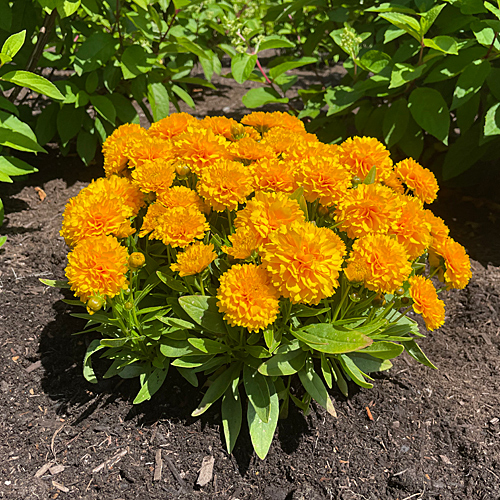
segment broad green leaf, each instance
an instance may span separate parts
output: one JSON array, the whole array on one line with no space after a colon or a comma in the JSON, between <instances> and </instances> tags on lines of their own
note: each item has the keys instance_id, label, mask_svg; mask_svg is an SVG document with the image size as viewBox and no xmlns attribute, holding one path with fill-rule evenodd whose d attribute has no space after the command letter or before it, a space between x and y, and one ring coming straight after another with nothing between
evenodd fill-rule
<instances>
[{"instance_id":1,"label":"broad green leaf","mask_svg":"<svg viewBox=\"0 0 500 500\"><path fill-rule=\"evenodd\" d=\"M433 24L440 13L445 6L446 8L446 4L441 4L433 7L428 11L421 14L420 24L421 30L421 35L424 36Z\"/></svg>"},{"instance_id":2,"label":"broad green leaf","mask_svg":"<svg viewBox=\"0 0 500 500\"><path fill-rule=\"evenodd\" d=\"M450 109L453 110L463 105L476 93L481 89L491 69L491 65L489 61L482 59L470 63L460 75L456 85L453 97L453 101Z\"/></svg>"},{"instance_id":3,"label":"broad green leaf","mask_svg":"<svg viewBox=\"0 0 500 500\"><path fill-rule=\"evenodd\" d=\"M49 12L56 8L60 17L63 18L71 16L80 6L81 0L39 0L37 1Z\"/></svg>"},{"instance_id":4,"label":"broad green leaf","mask_svg":"<svg viewBox=\"0 0 500 500\"><path fill-rule=\"evenodd\" d=\"M193 411L191 415L194 417L202 414L215 402L224 394L233 381L238 379L241 371L241 362L234 362L215 379L210 385L197 409Z\"/></svg>"},{"instance_id":5,"label":"broad green leaf","mask_svg":"<svg viewBox=\"0 0 500 500\"><path fill-rule=\"evenodd\" d=\"M384 116L382 127L385 142L388 148L392 148L404 135L406 131L410 117L410 113L408 108L408 104L405 98L402 97L392 102Z\"/></svg>"},{"instance_id":6,"label":"broad green leaf","mask_svg":"<svg viewBox=\"0 0 500 500\"><path fill-rule=\"evenodd\" d=\"M37 122L35 128L35 133L37 138L40 145L43 146L52 140L57 131L57 115L59 111L60 107L57 103L52 103L44 109L38 117Z\"/></svg>"},{"instance_id":7,"label":"broad green leaf","mask_svg":"<svg viewBox=\"0 0 500 500\"><path fill-rule=\"evenodd\" d=\"M258 46L258 53L264 50L280 48L291 48L295 47L295 44L284 37L277 35L272 35L264 38L264 39Z\"/></svg>"},{"instance_id":8,"label":"broad green leaf","mask_svg":"<svg viewBox=\"0 0 500 500\"><path fill-rule=\"evenodd\" d=\"M493 28L489 26L486 22L482 21L477 21L473 23L472 22L471 27L478 43L484 46L489 48L493 43L493 46L497 51L500 50L500 43Z\"/></svg>"},{"instance_id":9,"label":"broad green leaf","mask_svg":"<svg viewBox=\"0 0 500 500\"><path fill-rule=\"evenodd\" d=\"M197 295L193 295L191 296L184 296L178 299L179 304L190 317L197 323L205 329L216 334L226 334L228 330L222 314L218 310L216 297L212 297Z\"/></svg>"},{"instance_id":10,"label":"broad green leaf","mask_svg":"<svg viewBox=\"0 0 500 500\"><path fill-rule=\"evenodd\" d=\"M376 166L374 165L370 170L363 181L363 184L370 185L368 184L372 184L375 182L376 178L377 171L376 170ZM369 332L361 332L365 334Z\"/></svg>"},{"instance_id":11,"label":"broad green leaf","mask_svg":"<svg viewBox=\"0 0 500 500\"><path fill-rule=\"evenodd\" d=\"M13 114L19 117L19 112L17 107L7 99L4 97L0 95L0 109L2 109L8 111Z\"/></svg>"},{"instance_id":12,"label":"broad green leaf","mask_svg":"<svg viewBox=\"0 0 500 500\"><path fill-rule=\"evenodd\" d=\"M78 134L77 141L77 152L80 157L84 163L88 166L95 156L97 145L97 137L94 135L89 133L82 129Z\"/></svg>"},{"instance_id":13,"label":"broad green leaf","mask_svg":"<svg viewBox=\"0 0 500 500\"><path fill-rule=\"evenodd\" d=\"M385 341L375 341L371 345L360 351L358 351L359 353L368 354L376 358L383 359L390 359L394 358L398 356L403 352L404 348L402 345L391 342Z\"/></svg>"},{"instance_id":14,"label":"broad green leaf","mask_svg":"<svg viewBox=\"0 0 500 500\"><path fill-rule=\"evenodd\" d=\"M269 71L269 76L273 81L279 76L287 71L310 64L316 63L318 58L310 57L303 57L293 61L288 61L273 67Z\"/></svg>"},{"instance_id":15,"label":"broad green leaf","mask_svg":"<svg viewBox=\"0 0 500 500\"><path fill-rule=\"evenodd\" d=\"M85 89L88 94L93 94L96 90L98 86L99 80L99 79L98 75L96 71L92 71L87 77L85 81Z\"/></svg>"},{"instance_id":16,"label":"broad green leaf","mask_svg":"<svg viewBox=\"0 0 500 500\"><path fill-rule=\"evenodd\" d=\"M363 96L363 92L355 90L351 87L339 85L335 87L326 89L325 100L329 107L327 114L329 116L340 112L346 109L352 105Z\"/></svg>"},{"instance_id":17,"label":"broad green leaf","mask_svg":"<svg viewBox=\"0 0 500 500\"><path fill-rule=\"evenodd\" d=\"M214 356L205 354L199 355L193 354L195 355L188 355L174 359L171 364L174 366L184 368L197 368L203 365L212 360Z\"/></svg>"},{"instance_id":18,"label":"broad green leaf","mask_svg":"<svg viewBox=\"0 0 500 500\"><path fill-rule=\"evenodd\" d=\"M360 371L367 374L371 373L384 371L389 369L394 365L388 360L379 359L371 356L360 353L352 353L348 355Z\"/></svg>"},{"instance_id":19,"label":"broad green leaf","mask_svg":"<svg viewBox=\"0 0 500 500\"><path fill-rule=\"evenodd\" d=\"M168 371L168 362L165 368L156 368L150 375L146 377L145 381L133 402L133 404L139 404L145 401L150 399L161 387L167 375Z\"/></svg>"},{"instance_id":20,"label":"broad green leaf","mask_svg":"<svg viewBox=\"0 0 500 500\"><path fill-rule=\"evenodd\" d=\"M137 111L133 105L130 98L126 97L121 94L115 93L107 96L111 101L115 107L116 111L117 118L121 120L124 123L133 123L140 124L140 120Z\"/></svg>"},{"instance_id":21,"label":"broad green leaf","mask_svg":"<svg viewBox=\"0 0 500 500\"><path fill-rule=\"evenodd\" d=\"M102 339L101 340L101 345L108 347L122 347L129 342L130 339L127 337L120 337L122 338Z\"/></svg>"},{"instance_id":22,"label":"broad green leaf","mask_svg":"<svg viewBox=\"0 0 500 500\"><path fill-rule=\"evenodd\" d=\"M500 101L500 68L492 68L486 81L491 94L495 97L497 101ZM1 108L1 103L0 106Z\"/></svg>"},{"instance_id":23,"label":"broad green leaf","mask_svg":"<svg viewBox=\"0 0 500 500\"><path fill-rule=\"evenodd\" d=\"M202 59L209 59L209 55L205 49L198 44L184 37L178 37L176 41L183 47L190 52L196 55L200 58L200 63Z\"/></svg>"},{"instance_id":24,"label":"broad green leaf","mask_svg":"<svg viewBox=\"0 0 500 500\"><path fill-rule=\"evenodd\" d=\"M405 155L414 159L417 161L422 153L424 145L424 135L423 131L420 126L416 123L414 119L410 115L407 128L403 136L398 143L398 147L401 148Z\"/></svg>"},{"instance_id":25,"label":"broad green leaf","mask_svg":"<svg viewBox=\"0 0 500 500\"><path fill-rule=\"evenodd\" d=\"M368 388L372 388L373 384L366 382L365 377L364 379L365 374L359 369L351 358L348 355L342 354L337 358L346 374L358 385L362 387Z\"/></svg>"},{"instance_id":26,"label":"broad green leaf","mask_svg":"<svg viewBox=\"0 0 500 500\"><path fill-rule=\"evenodd\" d=\"M424 44L426 47L434 49L447 54L458 55L458 45L455 39L449 36L444 35L440 36L437 36L431 39L424 38Z\"/></svg>"},{"instance_id":27,"label":"broad green leaf","mask_svg":"<svg viewBox=\"0 0 500 500\"><path fill-rule=\"evenodd\" d=\"M411 114L417 124L429 133L447 145L450 125L450 113L447 105L440 93L434 88L417 88L410 94L408 106Z\"/></svg>"},{"instance_id":28,"label":"broad green leaf","mask_svg":"<svg viewBox=\"0 0 500 500\"><path fill-rule=\"evenodd\" d=\"M85 108L76 108L70 105L63 105L58 114L57 119L57 128L62 144L65 144L77 135L81 129L85 112Z\"/></svg>"},{"instance_id":29,"label":"broad green leaf","mask_svg":"<svg viewBox=\"0 0 500 500\"><path fill-rule=\"evenodd\" d=\"M261 364L258 370L261 374L272 377L277 376L281 376L292 375L297 372L303 367L308 353L299 347L298 341L296 344L286 345L281 345L272 357Z\"/></svg>"},{"instance_id":30,"label":"broad green leaf","mask_svg":"<svg viewBox=\"0 0 500 500\"><path fill-rule=\"evenodd\" d=\"M313 363L311 358L308 358L305 365L298 373L299 378L304 388L314 400L326 409L333 417L337 416L336 412L327 390L318 374L315 372Z\"/></svg>"},{"instance_id":31,"label":"broad green leaf","mask_svg":"<svg viewBox=\"0 0 500 500\"><path fill-rule=\"evenodd\" d=\"M200 352L195 348L186 340L175 340L166 338L162 338L160 345L160 351L164 356L177 358L185 355L196 354L200 354Z\"/></svg>"},{"instance_id":32,"label":"broad green leaf","mask_svg":"<svg viewBox=\"0 0 500 500\"><path fill-rule=\"evenodd\" d=\"M183 292L181 293L186 293L188 290L184 284L178 280L177 280L168 274L162 272L162 271L158 270L156 272L158 276L161 280L164 283L170 288L176 291Z\"/></svg>"},{"instance_id":33,"label":"broad green leaf","mask_svg":"<svg viewBox=\"0 0 500 500\"><path fill-rule=\"evenodd\" d=\"M120 378L127 379L131 379L137 377L138 377L147 373L147 370L145 366L143 366L136 364L130 364L122 368L119 374Z\"/></svg>"},{"instance_id":34,"label":"broad green leaf","mask_svg":"<svg viewBox=\"0 0 500 500\"><path fill-rule=\"evenodd\" d=\"M396 63L391 73L391 79L389 89L397 88L407 83L420 77L426 68L425 64L418 66L413 66L409 64L403 63Z\"/></svg>"},{"instance_id":35,"label":"broad green leaf","mask_svg":"<svg viewBox=\"0 0 500 500\"><path fill-rule=\"evenodd\" d=\"M478 115L479 107L481 99L481 94L478 92L469 100L463 105L458 108L456 112L457 125L460 130L461 135L468 131L475 121Z\"/></svg>"},{"instance_id":36,"label":"broad green leaf","mask_svg":"<svg viewBox=\"0 0 500 500\"><path fill-rule=\"evenodd\" d=\"M319 323L304 327L296 331L290 330L295 337L304 342L317 351L333 354L345 353L362 349L370 345L372 341L369 337L353 330L349 330L340 326L335 327L334 325L326 323Z\"/></svg>"},{"instance_id":37,"label":"broad green leaf","mask_svg":"<svg viewBox=\"0 0 500 500\"><path fill-rule=\"evenodd\" d=\"M94 107L97 112L111 124L114 125L116 120L116 111L114 105L108 97L104 95L95 95L90 97L90 101Z\"/></svg>"},{"instance_id":38,"label":"broad green leaf","mask_svg":"<svg viewBox=\"0 0 500 500\"><path fill-rule=\"evenodd\" d=\"M254 406L251 404L248 405L247 414L247 418L252 444L257 454L263 461L266 457L272 442L278 421L279 411L279 399L274 385L271 379L265 378L268 385L270 397L270 414L268 422L262 421L256 411Z\"/></svg>"},{"instance_id":39,"label":"broad green leaf","mask_svg":"<svg viewBox=\"0 0 500 500\"><path fill-rule=\"evenodd\" d=\"M484 130L484 135L487 136L500 135L500 103L496 103L488 109L485 117Z\"/></svg>"},{"instance_id":40,"label":"broad green leaf","mask_svg":"<svg viewBox=\"0 0 500 500\"><path fill-rule=\"evenodd\" d=\"M359 58L358 63L361 67L367 71L372 72L376 74L383 70L391 61L391 57L387 54L381 51L375 50L370 50L366 52Z\"/></svg>"},{"instance_id":41,"label":"broad green leaf","mask_svg":"<svg viewBox=\"0 0 500 500\"><path fill-rule=\"evenodd\" d=\"M188 368L176 367L178 372L194 387L198 387L198 379L196 373L192 370ZM172 365L174 364L173 362Z\"/></svg>"},{"instance_id":42,"label":"broad green leaf","mask_svg":"<svg viewBox=\"0 0 500 500\"><path fill-rule=\"evenodd\" d=\"M9 0L0 0L0 29L1 29L7 32L11 32L12 16L12 12L13 10L9 4Z\"/></svg>"},{"instance_id":43,"label":"broad green leaf","mask_svg":"<svg viewBox=\"0 0 500 500\"><path fill-rule=\"evenodd\" d=\"M227 345L221 343L213 340L201 338L188 338L187 341L197 349L203 352L213 354L223 353L228 351Z\"/></svg>"},{"instance_id":44,"label":"broad green leaf","mask_svg":"<svg viewBox=\"0 0 500 500\"><path fill-rule=\"evenodd\" d=\"M276 91L270 88L266 87L257 88L251 89L242 97L242 101L244 105L248 108L256 108L272 103L286 103L290 100L285 97L282 98Z\"/></svg>"},{"instance_id":45,"label":"broad green leaf","mask_svg":"<svg viewBox=\"0 0 500 500\"><path fill-rule=\"evenodd\" d=\"M151 106L152 111L154 120L158 121L168 116L170 111L170 101L168 92L164 84L160 82L148 83L148 100Z\"/></svg>"},{"instance_id":46,"label":"broad green leaf","mask_svg":"<svg viewBox=\"0 0 500 500\"><path fill-rule=\"evenodd\" d=\"M23 30L8 37L4 43L1 50L2 54L7 56L12 60L22 47L24 43L26 35L26 30Z\"/></svg>"},{"instance_id":47,"label":"broad green leaf","mask_svg":"<svg viewBox=\"0 0 500 500\"><path fill-rule=\"evenodd\" d=\"M377 12L381 13L386 12L397 12L409 14L416 14L416 10L403 6L405 5L398 4L391 2L384 2L379 5L375 6L365 9L365 12Z\"/></svg>"},{"instance_id":48,"label":"broad green leaf","mask_svg":"<svg viewBox=\"0 0 500 500\"><path fill-rule=\"evenodd\" d=\"M239 53L231 59L231 72L234 79L237 83L241 84L245 82L248 78L252 72L256 64L257 59L257 55L252 55L245 53Z\"/></svg>"},{"instance_id":49,"label":"broad green leaf","mask_svg":"<svg viewBox=\"0 0 500 500\"><path fill-rule=\"evenodd\" d=\"M452 78L462 72L465 67L472 62L478 59L481 59L484 54L484 48L475 45L474 47L467 49L461 50L457 56L453 57L445 57L442 63L437 64L428 75L424 81L424 83L432 83Z\"/></svg>"},{"instance_id":50,"label":"broad green leaf","mask_svg":"<svg viewBox=\"0 0 500 500\"><path fill-rule=\"evenodd\" d=\"M411 356L420 363L433 369L437 369L437 367L431 363L427 356L423 352L418 344L413 340L407 342L403 342L404 347L407 352Z\"/></svg>"},{"instance_id":51,"label":"broad green leaf","mask_svg":"<svg viewBox=\"0 0 500 500\"><path fill-rule=\"evenodd\" d=\"M37 74L22 70L16 70L2 75L1 79L30 89L36 92L57 100L64 100L64 97L56 86L51 82L45 78Z\"/></svg>"},{"instance_id":52,"label":"broad green leaf","mask_svg":"<svg viewBox=\"0 0 500 500\"><path fill-rule=\"evenodd\" d=\"M418 41L420 41L423 35L421 31L421 27L418 21L412 17L402 13L396 12L388 12L379 14L379 16L388 21L392 24L398 28L403 30L412 36Z\"/></svg>"},{"instance_id":53,"label":"broad green leaf","mask_svg":"<svg viewBox=\"0 0 500 500\"><path fill-rule=\"evenodd\" d=\"M106 346L101 345L99 338L91 342L87 348L84 358L83 363L83 375L86 380L91 383L97 383L97 379L94 371L92 367L92 363L91 356L96 352L104 348Z\"/></svg>"},{"instance_id":54,"label":"broad green leaf","mask_svg":"<svg viewBox=\"0 0 500 500\"><path fill-rule=\"evenodd\" d=\"M222 399L221 412L223 427L228 453L232 453L241 428L242 420L242 410L241 399L238 387L238 379L235 379L225 392Z\"/></svg>"},{"instance_id":55,"label":"broad green leaf","mask_svg":"<svg viewBox=\"0 0 500 500\"><path fill-rule=\"evenodd\" d=\"M269 421L271 408L269 388L265 377L255 369L246 364L245 363L243 371L243 382L247 396L251 404L253 405L258 416L262 421L266 423Z\"/></svg>"},{"instance_id":56,"label":"broad green leaf","mask_svg":"<svg viewBox=\"0 0 500 500\"><path fill-rule=\"evenodd\" d=\"M406 32L405 30L397 28L394 26L388 26L388 27L384 33L384 44L387 44L405 34Z\"/></svg>"},{"instance_id":57,"label":"broad green leaf","mask_svg":"<svg viewBox=\"0 0 500 500\"><path fill-rule=\"evenodd\" d=\"M465 134L461 134L458 138L450 147L445 157L442 173L444 181L450 179L459 175L477 163L485 153L485 148L479 148L479 141L483 131L483 123L475 123Z\"/></svg>"},{"instance_id":58,"label":"broad green leaf","mask_svg":"<svg viewBox=\"0 0 500 500\"><path fill-rule=\"evenodd\" d=\"M77 75L82 75L83 73L99 69L104 66L116 53L119 42L110 33L102 32L94 33L86 39L80 47L75 55L74 63L73 64Z\"/></svg>"},{"instance_id":59,"label":"broad green leaf","mask_svg":"<svg viewBox=\"0 0 500 500\"><path fill-rule=\"evenodd\" d=\"M152 64L145 49L139 45L132 45L126 48L121 58L121 66L124 79L132 79L142 74L148 73L152 69Z\"/></svg>"},{"instance_id":60,"label":"broad green leaf","mask_svg":"<svg viewBox=\"0 0 500 500\"><path fill-rule=\"evenodd\" d=\"M262 346L248 345L246 346L245 347L245 351L249 353L253 358L258 358L258 359L271 357L272 355L269 350Z\"/></svg>"},{"instance_id":61,"label":"broad green leaf","mask_svg":"<svg viewBox=\"0 0 500 500\"><path fill-rule=\"evenodd\" d=\"M12 125L6 121L2 121L0 124L0 145L10 147L17 150L31 152L46 152L31 136L34 134L30 131L29 137L24 130L16 131L18 130L13 130ZM12 118L16 118L13 115Z\"/></svg>"},{"instance_id":62,"label":"broad green leaf","mask_svg":"<svg viewBox=\"0 0 500 500\"><path fill-rule=\"evenodd\" d=\"M193 109L195 109L195 104L191 96L181 87L177 85L173 85L172 87L172 91L180 97L187 105Z\"/></svg>"},{"instance_id":63,"label":"broad green leaf","mask_svg":"<svg viewBox=\"0 0 500 500\"><path fill-rule=\"evenodd\" d=\"M9 156L0 156L0 173L9 176L16 176L28 174L39 171L34 167L33 167L27 163L15 157Z\"/></svg>"}]
</instances>

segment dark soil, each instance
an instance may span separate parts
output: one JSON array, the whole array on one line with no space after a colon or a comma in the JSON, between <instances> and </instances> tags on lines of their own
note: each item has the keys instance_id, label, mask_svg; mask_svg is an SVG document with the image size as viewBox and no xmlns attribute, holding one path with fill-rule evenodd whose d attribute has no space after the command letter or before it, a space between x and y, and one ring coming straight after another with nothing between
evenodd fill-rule
<instances>
[{"instance_id":1,"label":"dark soil","mask_svg":"<svg viewBox=\"0 0 500 500\"><path fill-rule=\"evenodd\" d=\"M423 340L421 346L440 370L425 368L406 356L399 357L391 370L377 377L372 390L353 388L350 399L333 393L338 416L335 420L315 404L307 417L293 407L287 420L282 421L266 461L261 461L253 452L246 428L242 432L232 456L225 451L217 405L197 420L190 416L201 396L171 369L167 384L151 401L137 406L131 405L139 383L117 379L102 380L94 386L82 377L82 361L89 335L72 336L84 328L84 322L70 316L71 307L61 301L66 294L40 284L38 277L63 278L67 249L59 234L64 204L92 179L102 174L98 165L86 169L73 157L61 158L53 153L37 160L40 172L10 186L3 184L0 195L6 206L6 222L1 231L9 237L0 254L0 498L31 500L54 498L123 499L271 499L275 500L382 499L500 500L500 207L498 200L464 196L460 191L446 190L432 209L450 225L453 236L467 248L473 260L473 278L466 290L446 292L447 324ZM198 113L242 115L238 91L221 90L225 95L204 93L205 102L196 109ZM203 487L195 485L205 456L215 458L213 479ZM155 467L160 457L164 467L155 481ZM99 376L105 372L106 363L96 363ZM47 197L41 202L37 187L42 188Z\"/></svg>"}]
</instances>

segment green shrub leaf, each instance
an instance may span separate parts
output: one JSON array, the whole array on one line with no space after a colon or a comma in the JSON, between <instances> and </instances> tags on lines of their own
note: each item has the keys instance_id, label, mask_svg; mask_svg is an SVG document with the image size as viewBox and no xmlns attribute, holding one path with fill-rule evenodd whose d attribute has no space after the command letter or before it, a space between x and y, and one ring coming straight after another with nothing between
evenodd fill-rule
<instances>
[{"instance_id":1,"label":"green shrub leaf","mask_svg":"<svg viewBox=\"0 0 500 500\"><path fill-rule=\"evenodd\" d=\"M226 334L228 331L222 315L218 310L216 297L212 297L197 295L190 296L183 296L177 300L186 313L197 323L205 329L216 334Z\"/></svg>"},{"instance_id":2,"label":"green shrub leaf","mask_svg":"<svg viewBox=\"0 0 500 500\"><path fill-rule=\"evenodd\" d=\"M269 388L265 377L255 369L246 364L245 365L243 371L243 382L247 396L250 402L254 407L257 414L262 421L266 423L269 421L271 408Z\"/></svg>"},{"instance_id":3,"label":"green shrub leaf","mask_svg":"<svg viewBox=\"0 0 500 500\"><path fill-rule=\"evenodd\" d=\"M302 349L298 341L294 343L280 346L272 357L261 364L258 370L261 374L272 377L277 376L282 376L291 375L298 372L304 365L308 353Z\"/></svg>"},{"instance_id":4,"label":"green shrub leaf","mask_svg":"<svg viewBox=\"0 0 500 500\"><path fill-rule=\"evenodd\" d=\"M5 55L12 60L22 47L24 43L26 35L26 30L23 30L8 37L4 43L1 50L2 55Z\"/></svg>"},{"instance_id":5,"label":"green shrub leaf","mask_svg":"<svg viewBox=\"0 0 500 500\"><path fill-rule=\"evenodd\" d=\"M94 135L89 133L84 130L81 130L78 135L77 140L77 152L85 165L89 165L94 158L97 146L97 137Z\"/></svg>"},{"instance_id":6,"label":"green shrub leaf","mask_svg":"<svg viewBox=\"0 0 500 500\"><path fill-rule=\"evenodd\" d=\"M95 95L90 97L90 101L94 107L97 112L111 124L114 125L116 120L116 111L114 106L110 99L106 96L102 95Z\"/></svg>"},{"instance_id":7,"label":"green shrub leaf","mask_svg":"<svg viewBox=\"0 0 500 500\"><path fill-rule=\"evenodd\" d=\"M222 420L224 432L228 453L232 453L241 428L242 420L242 410L241 399L238 387L238 379L234 379L224 394L221 407Z\"/></svg>"},{"instance_id":8,"label":"green shrub leaf","mask_svg":"<svg viewBox=\"0 0 500 500\"><path fill-rule=\"evenodd\" d=\"M491 69L491 65L489 61L483 59L479 59L469 64L459 76L453 95L453 101L450 109L453 110L463 105L477 93L482 87Z\"/></svg>"},{"instance_id":9,"label":"green shrub leaf","mask_svg":"<svg viewBox=\"0 0 500 500\"><path fill-rule=\"evenodd\" d=\"M408 125L410 114L407 101L404 97L402 97L391 104L388 108L383 121L382 128L385 142L388 148L390 148L399 142L399 141L404 135Z\"/></svg>"},{"instance_id":10,"label":"green shrub leaf","mask_svg":"<svg viewBox=\"0 0 500 500\"><path fill-rule=\"evenodd\" d=\"M437 50L446 54L458 55L458 45L455 39L449 36L444 35L442 36L437 36L431 39L424 39L424 46Z\"/></svg>"},{"instance_id":11,"label":"green shrub leaf","mask_svg":"<svg viewBox=\"0 0 500 500\"><path fill-rule=\"evenodd\" d=\"M269 71L269 75L272 80L275 80L279 76L287 71L310 64L317 62L317 58L311 57L303 57L294 61L289 61L285 62L273 67Z\"/></svg>"},{"instance_id":12,"label":"green shrub leaf","mask_svg":"<svg viewBox=\"0 0 500 500\"><path fill-rule=\"evenodd\" d=\"M374 385L366 381L364 377L367 376L358 368L353 360L348 355L342 354L337 358L346 374L358 385L365 388L372 388Z\"/></svg>"},{"instance_id":13,"label":"green shrub leaf","mask_svg":"<svg viewBox=\"0 0 500 500\"><path fill-rule=\"evenodd\" d=\"M244 83L252 72L256 64L257 59L257 55L252 55L245 53L239 53L231 59L231 72L233 77L236 82L240 84Z\"/></svg>"},{"instance_id":14,"label":"green shrub leaf","mask_svg":"<svg viewBox=\"0 0 500 500\"><path fill-rule=\"evenodd\" d=\"M484 135L487 136L500 135L500 103L496 103L488 109L485 117L484 130Z\"/></svg>"},{"instance_id":15,"label":"green shrub leaf","mask_svg":"<svg viewBox=\"0 0 500 500\"><path fill-rule=\"evenodd\" d=\"M392 24L398 28L403 30L412 36L420 42L423 35L421 31L421 27L418 21L412 17L402 13L396 12L388 12L379 14L379 16L388 21Z\"/></svg>"},{"instance_id":16,"label":"green shrub leaf","mask_svg":"<svg viewBox=\"0 0 500 500\"><path fill-rule=\"evenodd\" d=\"M86 380L91 383L97 383L97 379L94 371L92 367L92 363L91 358L92 354L104 348L105 346L101 344L99 338L91 342L87 348L84 358L83 363L83 375Z\"/></svg>"},{"instance_id":17,"label":"green shrub leaf","mask_svg":"<svg viewBox=\"0 0 500 500\"><path fill-rule=\"evenodd\" d=\"M148 376L146 376L145 381L133 402L133 404L139 404L145 401L150 399L161 387L167 375L168 371L168 361L165 368L157 368Z\"/></svg>"},{"instance_id":18,"label":"green shrub leaf","mask_svg":"<svg viewBox=\"0 0 500 500\"><path fill-rule=\"evenodd\" d=\"M299 378L304 388L314 400L326 409L333 417L337 416L336 412L327 390L318 374L315 372L313 363L311 358L308 358L305 365L298 373Z\"/></svg>"},{"instance_id":19,"label":"green shrub leaf","mask_svg":"<svg viewBox=\"0 0 500 500\"><path fill-rule=\"evenodd\" d=\"M283 98L274 90L270 88L266 87L261 87L259 88L251 89L242 97L242 101L245 106L249 108L256 108L272 103L286 103L290 100L287 97Z\"/></svg>"}]
</instances>

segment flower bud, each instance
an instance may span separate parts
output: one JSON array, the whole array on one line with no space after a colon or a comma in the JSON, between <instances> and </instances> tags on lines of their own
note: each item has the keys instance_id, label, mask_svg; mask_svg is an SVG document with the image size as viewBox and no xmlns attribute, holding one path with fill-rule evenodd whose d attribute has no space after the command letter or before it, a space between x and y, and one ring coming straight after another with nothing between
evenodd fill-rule
<instances>
[{"instance_id":1,"label":"flower bud","mask_svg":"<svg viewBox=\"0 0 500 500\"><path fill-rule=\"evenodd\" d=\"M125 302L124 306L126 310L132 310L134 306L134 304L132 302L128 301L126 302Z\"/></svg>"},{"instance_id":2,"label":"flower bud","mask_svg":"<svg viewBox=\"0 0 500 500\"><path fill-rule=\"evenodd\" d=\"M403 287L399 287L395 290L395 294L401 296L405 294L405 291Z\"/></svg>"},{"instance_id":3,"label":"flower bud","mask_svg":"<svg viewBox=\"0 0 500 500\"><path fill-rule=\"evenodd\" d=\"M179 176L183 177L189 174L190 173L190 169L188 165L184 164L178 164L175 168L176 172Z\"/></svg>"},{"instance_id":4,"label":"flower bud","mask_svg":"<svg viewBox=\"0 0 500 500\"><path fill-rule=\"evenodd\" d=\"M324 205L319 205L318 209L318 213L319 215L324 217L328 215L329 213L329 212L328 208L323 206Z\"/></svg>"},{"instance_id":5,"label":"flower bud","mask_svg":"<svg viewBox=\"0 0 500 500\"><path fill-rule=\"evenodd\" d=\"M93 314L93 313L98 311L103 307L104 303L104 299L98 296L92 296L87 302L86 306L89 313L89 314Z\"/></svg>"},{"instance_id":6,"label":"flower bud","mask_svg":"<svg viewBox=\"0 0 500 500\"><path fill-rule=\"evenodd\" d=\"M372 305L376 307L382 307L385 303L385 298L383 295L379 295L375 297L372 302Z\"/></svg>"},{"instance_id":7,"label":"flower bud","mask_svg":"<svg viewBox=\"0 0 500 500\"><path fill-rule=\"evenodd\" d=\"M350 300L354 302L359 302L361 298L359 294L355 292L354 292L349 295Z\"/></svg>"},{"instance_id":8,"label":"flower bud","mask_svg":"<svg viewBox=\"0 0 500 500\"><path fill-rule=\"evenodd\" d=\"M231 135L233 140L238 140L244 137L245 137L246 133L244 126L237 124L238 125L233 125L231 128Z\"/></svg>"},{"instance_id":9,"label":"flower bud","mask_svg":"<svg viewBox=\"0 0 500 500\"><path fill-rule=\"evenodd\" d=\"M362 183L364 181L358 176L354 176L351 181L353 186L356 186Z\"/></svg>"},{"instance_id":10,"label":"flower bud","mask_svg":"<svg viewBox=\"0 0 500 500\"><path fill-rule=\"evenodd\" d=\"M135 269L143 267L145 263L145 257L143 253L139 252L134 252L129 256L128 263L130 269Z\"/></svg>"},{"instance_id":11,"label":"flower bud","mask_svg":"<svg viewBox=\"0 0 500 500\"><path fill-rule=\"evenodd\" d=\"M408 297L402 297L401 299L401 303L405 305L409 304L410 302L410 298Z\"/></svg>"}]
</instances>

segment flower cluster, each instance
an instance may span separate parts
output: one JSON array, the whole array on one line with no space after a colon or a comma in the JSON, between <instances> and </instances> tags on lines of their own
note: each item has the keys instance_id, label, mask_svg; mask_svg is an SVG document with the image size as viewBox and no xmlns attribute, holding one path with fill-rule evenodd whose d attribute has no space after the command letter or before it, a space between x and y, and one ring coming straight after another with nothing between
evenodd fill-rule
<instances>
[{"instance_id":1,"label":"flower cluster","mask_svg":"<svg viewBox=\"0 0 500 500\"><path fill-rule=\"evenodd\" d=\"M174 280L191 279L186 286L196 285L201 293L216 296L218 308L229 325L253 331L263 331L277 320L283 303L312 305L335 300L341 286L363 289L380 297L402 288L430 330L444 323L444 307L431 280L423 275L422 259L429 257L430 269L450 287L464 288L471 276L469 259L463 247L452 239L444 222L423 206L436 198L438 187L434 174L409 157L394 165L386 148L376 138L354 137L339 145L325 145L306 131L302 122L286 113L253 112L239 122L225 117L208 117L200 121L184 113L174 114L153 124L148 131L137 125L122 125L103 143L105 177L94 181L67 204L61 234L72 249L66 273L71 287L85 304L94 296L109 300L125 290L135 269L127 264L128 252L142 251L147 257L164 261ZM156 248L156 257L148 253L149 246Z\"/></svg>"}]
</instances>

